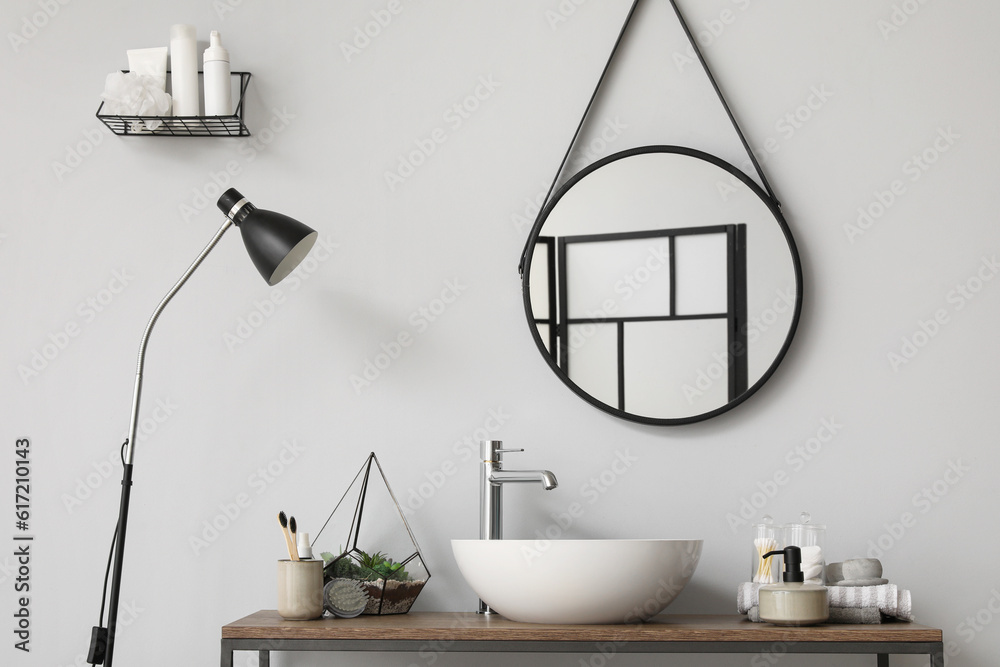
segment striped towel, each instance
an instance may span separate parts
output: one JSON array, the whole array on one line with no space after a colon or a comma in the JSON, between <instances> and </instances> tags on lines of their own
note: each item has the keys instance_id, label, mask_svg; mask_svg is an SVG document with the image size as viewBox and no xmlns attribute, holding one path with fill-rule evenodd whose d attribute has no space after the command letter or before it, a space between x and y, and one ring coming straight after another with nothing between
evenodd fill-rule
<instances>
[{"instance_id":1,"label":"striped towel","mask_svg":"<svg viewBox=\"0 0 1000 667\"><path fill-rule=\"evenodd\" d=\"M881 614L906 621L913 621L911 592L894 584L883 584L875 586L861 586L857 587L835 586L828 587L830 608L877 608ZM758 605L758 593L761 583L744 582L737 587L737 605L739 614L745 614Z\"/></svg>"},{"instance_id":2,"label":"striped towel","mask_svg":"<svg viewBox=\"0 0 1000 667\"><path fill-rule=\"evenodd\" d=\"M830 606L842 608L858 608L877 607L882 614L907 621L913 621L911 594L909 590L899 588L894 584L884 584L875 586L859 586L855 587L841 586L828 587Z\"/></svg>"}]
</instances>

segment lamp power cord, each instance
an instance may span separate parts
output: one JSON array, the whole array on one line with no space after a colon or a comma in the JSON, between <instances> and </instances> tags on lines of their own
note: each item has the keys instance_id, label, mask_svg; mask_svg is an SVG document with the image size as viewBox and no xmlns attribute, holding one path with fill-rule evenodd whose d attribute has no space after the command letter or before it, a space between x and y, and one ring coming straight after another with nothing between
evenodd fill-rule
<instances>
[{"instance_id":1,"label":"lamp power cord","mask_svg":"<svg viewBox=\"0 0 1000 667\"><path fill-rule=\"evenodd\" d=\"M108 641L108 630L104 623L105 607L107 599L108 582L114 555L121 518L119 514L112 540L103 584L101 605L98 625L93 627L91 641L88 656L88 663L94 665L103 665ZM129 441L127 437L121 447L120 454L123 466L125 463L125 450Z\"/></svg>"}]
</instances>

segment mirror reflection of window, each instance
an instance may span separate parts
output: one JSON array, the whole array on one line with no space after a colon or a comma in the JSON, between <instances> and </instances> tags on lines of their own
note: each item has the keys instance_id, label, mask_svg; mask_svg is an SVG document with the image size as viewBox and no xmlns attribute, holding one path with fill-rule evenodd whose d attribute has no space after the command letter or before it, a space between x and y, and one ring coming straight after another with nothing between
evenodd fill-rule
<instances>
[{"instance_id":1,"label":"mirror reflection of window","mask_svg":"<svg viewBox=\"0 0 1000 667\"><path fill-rule=\"evenodd\" d=\"M548 353L552 354L556 347L557 330L556 325L555 260L555 246L554 239L550 237L539 237L533 251L532 258L532 264L536 267L537 275L545 278L538 280L531 280L529 287L529 298L536 316L534 320L535 325Z\"/></svg>"},{"instance_id":2,"label":"mirror reflection of window","mask_svg":"<svg viewBox=\"0 0 1000 667\"><path fill-rule=\"evenodd\" d=\"M627 327L624 360L625 396L624 409L635 414L667 414L681 416L695 415L725 405L729 400L729 359L719 351L725 349L728 341L726 319L694 319L635 324ZM717 365L710 382L700 383L697 393L684 390L688 379L697 377ZM677 350L684 350L684 354L677 354Z\"/></svg>"},{"instance_id":3,"label":"mirror reflection of window","mask_svg":"<svg viewBox=\"0 0 1000 667\"><path fill-rule=\"evenodd\" d=\"M671 315L670 290L671 282L670 259L670 241L668 237L566 243L566 279L572 287L568 295L568 318L573 319L598 319L601 313L608 310L608 302L614 303L616 317L633 317Z\"/></svg>"},{"instance_id":4,"label":"mirror reflection of window","mask_svg":"<svg viewBox=\"0 0 1000 667\"><path fill-rule=\"evenodd\" d=\"M617 362L619 345L619 325L615 323L583 323L567 325L567 344L564 350L566 360L571 360L572 364L571 379L581 386L587 387L592 396L609 405L619 406L619 367Z\"/></svg>"},{"instance_id":5,"label":"mirror reflection of window","mask_svg":"<svg viewBox=\"0 0 1000 667\"><path fill-rule=\"evenodd\" d=\"M746 290L746 225L720 225L548 238L536 269L546 278L530 284L535 312L551 312L555 295L555 338L545 346L565 375L595 398L620 410L641 414L697 415L720 407L747 389L747 354L745 336ZM719 376L694 395L684 391L685 381L710 366ZM542 339L551 334L552 320L535 318ZM553 240L556 245L555 267L550 252Z\"/></svg>"},{"instance_id":6,"label":"mirror reflection of window","mask_svg":"<svg viewBox=\"0 0 1000 667\"><path fill-rule=\"evenodd\" d=\"M728 294L727 235L724 233L680 235L675 239L677 280L676 295L676 315L702 315L714 313L725 313L728 308Z\"/></svg>"}]
</instances>

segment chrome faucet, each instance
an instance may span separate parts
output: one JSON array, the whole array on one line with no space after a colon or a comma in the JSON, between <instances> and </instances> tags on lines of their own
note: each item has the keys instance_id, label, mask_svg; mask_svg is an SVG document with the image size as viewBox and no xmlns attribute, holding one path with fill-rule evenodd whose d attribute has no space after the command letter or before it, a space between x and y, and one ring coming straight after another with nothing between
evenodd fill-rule
<instances>
[{"instance_id":1,"label":"chrome faucet","mask_svg":"<svg viewBox=\"0 0 1000 667\"><path fill-rule=\"evenodd\" d=\"M481 441L480 512L480 539L502 539L502 524L503 520L502 501L503 483L540 483L546 491L554 489L559 485L555 475L547 470L512 471L503 469L502 454L508 452L523 452L523 449L502 449L502 441ZM478 612L486 614L496 613L480 599Z\"/></svg>"}]
</instances>

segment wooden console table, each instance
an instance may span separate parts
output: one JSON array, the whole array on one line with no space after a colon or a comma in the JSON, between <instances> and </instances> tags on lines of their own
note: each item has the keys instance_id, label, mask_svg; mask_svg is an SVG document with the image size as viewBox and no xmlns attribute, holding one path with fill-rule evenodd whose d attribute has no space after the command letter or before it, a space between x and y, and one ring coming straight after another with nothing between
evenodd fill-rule
<instances>
[{"instance_id":1,"label":"wooden console table","mask_svg":"<svg viewBox=\"0 0 1000 667\"><path fill-rule=\"evenodd\" d=\"M888 667L890 654L920 654L929 656L930 667L944 667L942 630L911 623L890 623L878 625L825 625L802 628L781 627L747 621L743 616L662 615L640 625L548 625L517 623L500 617L467 613L413 612L403 615L358 617L354 619L325 618L313 621L285 621L273 610L262 610L222 627L221 667L233 667L233 651L259 651L259 667L268 667L271 651L409 651L423 654L443 652L535 652L612 654L625 653L760 653L776 657L788 653L813 654L867 654L877 656L877 667Z\"/></svg>"}]
</instances>

